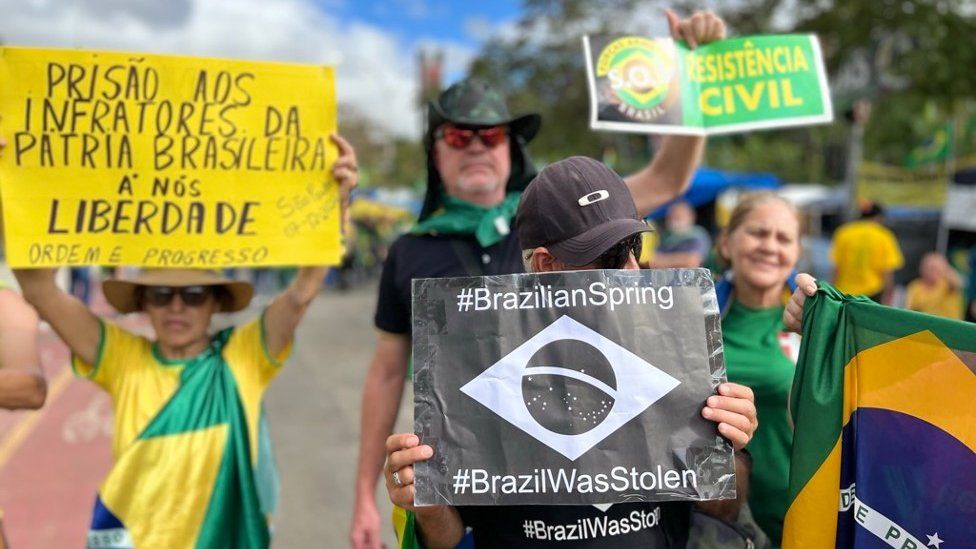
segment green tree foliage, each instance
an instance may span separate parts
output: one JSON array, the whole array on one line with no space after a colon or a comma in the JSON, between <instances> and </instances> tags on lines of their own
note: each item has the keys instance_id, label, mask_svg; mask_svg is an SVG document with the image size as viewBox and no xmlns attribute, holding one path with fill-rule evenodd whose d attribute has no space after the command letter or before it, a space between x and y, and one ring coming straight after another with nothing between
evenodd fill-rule
<instances>
[{"instance_id":1,"label":"green tree foliage","mask_svg":"<svg viewBox=\"0 0 976 549\"><path fill-rule=\"evenodd\" d=\"M929 137L947 121L957 120L962 124L969 116L976 90L976 50L969 46L976 35L976 2L959 0L921 0L913 1L878 0L851 2L803 2L798 12L797 30L817 33L823 43L829 70L834 75L841 75L858 63L866 80L860 88L844 90L838 98L838 107L842 109L859 96L873 100L873 112L865 133L865 157L900 164L910 150ZM971 152L962 148L957 154Z\"/></svg>"},{"instance_id":2,"label":"green tree foliage","mask_svg":"<svg viewBox=\"0 0 976 549\"><path fill-rule=\"evenodd\" d=\"M422 148L419 141L394 136L371 121L350 105L339 105L340 132L356 149L361 164L360 181L363 186L407 186L425 177L426 164Z\"/></svg>"},{"instance_id":3,"label":"green tree foliage","mask_svg":"<svg viewBox=\"0 0 976 549\"><path fill-rule=\"evenodd\" d=\"M584 34L606 32L650 32L639 23L647 20L647 16L656 16L664 24L663 3L628 0L610 0L598 3L579 0L526 0L522 17L516 24L516 31L494 39L485 46L471 67L471 74L491 81L508 93L510 107L516 112L540 112L543 117L542 131L532 146L532 153L543 162L552 161L573 154L582 154L611 161L618 170L626 172L647 161L649 150L647 137L593 132L589 128L589 103L581 39ZM636 20L628 16L640 12L645 16Z\"/></svg>"},{"instance_id":4,"label":"green tree foliage","mask_svg":"<svg viewBox=\"0 0 976 549\"><path fill-rule=\"evenodd\" d=\"M864 157L899 165L910 150L929 137L948 120L957 120L957 155L976 152L976 138L965 140L966 130L976 112L976 48L970 47L976 34L976 2L959 0L722 0L717 2L616 0L590 2L583 0L524 0L522 15L513 28L487 43L472 64L470 74L490 80L506 92L514 113L541 112L544 127L530 150L541 164L578 153L604 159L624 174L646 163L653 148L645 136L591 131L588 126L590 109L580 37L588 33L667 33L663 9L670 6L683 15L698 9L714 9L726 19L731 35L764 34L775 32L815 32L821 39L834 93L836 120L830 125L710 138L705 163L720 169L772 172L789 181L837 181L843 178L848 124L845 113L855 99L871 99L874 109L865 132ZM399 186L423 180L425 167L420 141L399 139L380 131L365 118L343 106L341 126L369 167L368 183Z\"/></svg>"},{"instance_id":5,"label":"green tree foliage","mask_svg":"<svg viewBox=\"0 0 976 549\"><path fill-rule=\"evenodd\" d=\"M588 127L590 106L580 37L588 33L627 34L665 34L667 30L663 9L671 6L680 13L688 14L701 7L692 2L667 3L630 0L614 0L598 3L579 1L527 0L514 37L503 36L487 44L472 66L472 74L491 80L504 88L516 110L540 112L543 116L543 129L532 148L534 154L544 160L554 160L572 154L583 154L608 160L622 173L635 169L646 162L652 148L644 136L592 131ZM821 180L825 169L820 156L808 154L810 147L822 145L829 131L814 133L790 130L711 139L706 159L709 164L724 169L773 172L794 180ZM780 0L760 0L749 5L755 9L725 10L730 26L749 28L766 28Z\"/></svg>"},{"instance_id":6,"label":"green tree foliage","mask_svg":"<svg viewBox=\"0 0 976 549\"><path fill-rule=\"evenodd\" d=\"M814 128L794 131L789 138L793 142L799 134L814 134L812 140L802 137L802 141L820 142L827 148L843 143L844 132L837 129L846 125L845 114L856 99L870 99L873 105L872 114L865 130L864 158L900 165L911 149L930 137L948 121L955 120L962 129L974 111L972 103L976 88L976 58L976 50L968 46L976 32L976 2L959 0L900 0L820 1L754 0L745 2L725 2L719 10L733 28L743 34L777 31L812 32L820 37L832 83L837 119L833 128ZM956 155L976 152L970 142L960 139ZM828 165L825 173L828 179L837 178L838 170ZM764 134L754 134L753 139L768 141ZM782 26L774 29L776 20Z\"/></svg>"},{"instance_id":7,"label":"green tree foliage","mask_svg":"<svg viewBox=\"0 0 976 549\"><path fill-rule=\"evenodd\" d=\"M976 2L959 0L857 0L726 0L717 2L612 0L597 3L578 0L527 0L515 30L487 43L471 67L472 74L491 80L507 91L516 112L539 111L544 117L543 130L531 149L541 160L552 160L576 153L616 160L616 168L625 172L646 162L650 150L645 137L592 131L588 129L589 104L580 38L587 33L666 33L662 10L668 5L685 14L704 8L716 10L726 19L732 35L763 34L774 32L814 32L820 36L835 93L836 121L832 125L711 138L705 162L720 169L771 171L791 181L836 181L842 177L848 124L845 114L854 100L870 98L875 106L865 136L865 158L896 163L950 117L960 117L963 127L976 86L976 49L969 47L976 32Z\"/></svg>"}]
</instances>

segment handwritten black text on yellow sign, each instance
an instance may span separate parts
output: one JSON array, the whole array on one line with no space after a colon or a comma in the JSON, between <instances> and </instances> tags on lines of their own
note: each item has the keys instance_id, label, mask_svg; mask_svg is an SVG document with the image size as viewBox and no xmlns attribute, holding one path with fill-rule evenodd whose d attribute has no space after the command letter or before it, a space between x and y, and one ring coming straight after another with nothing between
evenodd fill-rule
<instances>
[{"instance_id":1,"label":"handwritten black text on yellow sign","mask_svg":"<svg viewBox=\"0 0 976 549\"><path fill-rule=\"evenodd\" d=\"M334 82L331 69L322 67L94 52L0 48L0 129L11 144L0 166L9 262L17 267L90 264L180 267L335 263L341 255L337 189L328 172L337 152L327 137L335 128Z\"/></svg>"}]
</instances>

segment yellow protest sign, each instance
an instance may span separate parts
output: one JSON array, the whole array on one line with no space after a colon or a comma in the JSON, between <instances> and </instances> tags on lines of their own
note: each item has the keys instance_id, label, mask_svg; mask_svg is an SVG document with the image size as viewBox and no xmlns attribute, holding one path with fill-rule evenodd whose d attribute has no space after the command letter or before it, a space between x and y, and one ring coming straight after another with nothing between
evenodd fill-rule
<instances>
[{"instance_id":1,"label":"yellow protest sign","mask_svg":"<svg viewBox=\"0 0 976 549\"><path fill-rule=\"evenodd\" d=\"M944 166L936 166L929 169L910 169L865 161L859 165L856 180L856 197L859 201L868 200L890 205L941 208L945 202L949 178Z\"/></svg>"},{"instance_id":2,"label":"yellow protest sign","mask_svg":"<svg viewBox=\"0 0 976 549\"><path fill-rule=\"evenodd\" d=\"M0 47L0 132L9 142L0 163L0 179L9 264L17 268L74 265L134 265L152 267L218 268L227 266L337 264L342 253L337 183L329 175L338 150L328 136L337 129L333 69L326 67L123 53Z\"/></svg>"}]
</instances>

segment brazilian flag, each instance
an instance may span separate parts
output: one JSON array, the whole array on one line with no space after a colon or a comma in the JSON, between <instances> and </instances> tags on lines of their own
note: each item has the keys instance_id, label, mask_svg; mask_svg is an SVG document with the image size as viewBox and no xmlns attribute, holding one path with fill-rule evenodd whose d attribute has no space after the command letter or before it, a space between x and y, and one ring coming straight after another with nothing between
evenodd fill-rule
<instances>
[{"instance_id":1,"label":"brazilian flag","mask_svg":"<svg viewBox=\"0 0 976 549\"><path fill-rule=\"evenodd\" d=\"M862 297L847 296L821 282L817 294L806 302L803 316L804 334L790 402L795 428L790 477L790 506L786 515L783 548L923 548L950 549L976 546L976 325L878 305Z\"/></svg>"},{"instance_id":2,"label":"brazilian flag","mask_svg":"<svg viewBox=\"0 0 976 549\"><path fill-rule=\"evenodd\" d=\"M932 136L924 142L910 151L905 160L906 167L913 169L929 165L935 163L945 163L954 150L953 142L954 126L952 122L948 122L936 129Z\"/></svg>"},{"instance_id":3,"label":"brazilian flag","mask_svg":"<svg viewBox=\"0 0 976 549\"><path fill-rule=\"evenodd\" d=\"M392 518L395 532L398 542L398 549L424 549L419 540L416 528L415 516L413 512L395 506L393 511ZM455 549L474 549L473 535L469 530L462 539Z\"/></svg>"},{"instance_id":4,"label":"brazilian flag","mask_svg":"<svg viewBox=\"0 0 976 549\"><path fill-rule=\"evenodd\" d=\"M415 522L415 515L411 512L395 506L393 512L393 520L394 528L398 541L398 549L423 549L417 536Z\"/></svg>"}]
</instances>

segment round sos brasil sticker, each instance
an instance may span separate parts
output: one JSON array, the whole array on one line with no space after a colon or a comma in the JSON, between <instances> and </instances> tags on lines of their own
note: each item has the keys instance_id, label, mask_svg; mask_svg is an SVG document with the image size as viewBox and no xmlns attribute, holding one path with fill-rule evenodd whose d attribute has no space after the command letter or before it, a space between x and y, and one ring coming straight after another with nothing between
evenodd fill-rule
<instances>
[{"instance_id":1,"label":"round sos brasil sticker","mask_svg":"<svg viewBox=\"0 0 976 549\"><path fill-rule=\"evenodd\" d=\"M597 78L606 78L611 90L622 103L637 111L652 111L654 117L660 115L676 97L677 93L670 93L676 70L673 42L665 40L660 41L639 37L631 36L616 39L604 47L597 60L596 73ZM635 116L635 118L645 118L645 116Z\"/></svg>"}]
</instances>

